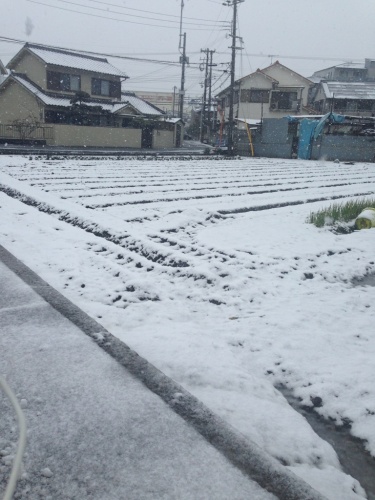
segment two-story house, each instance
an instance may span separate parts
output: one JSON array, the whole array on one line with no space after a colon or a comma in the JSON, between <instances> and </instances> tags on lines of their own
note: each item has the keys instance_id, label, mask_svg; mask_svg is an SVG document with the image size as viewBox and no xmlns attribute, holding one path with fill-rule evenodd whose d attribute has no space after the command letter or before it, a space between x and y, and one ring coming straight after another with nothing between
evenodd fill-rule
<instances>
[{"instance_id":1,"label":"two-story house","mask_svg":"<svg viewBox=\"0 0 375 500\"><path fill-rule=\"evenodd\" d=\"M134 95L122 94L121 83L128 78L126 74L109 63L107 59L79 52L57 49L34 44L26 44L8 63L9 75L0 85L0 136L11 136L15 138L44 141L47 145L68 146L116 147L138 148L142 147L153 148L173 147L181 133L178 129L179 124L168 122L161 110ZM18 137L23 123L30 137Z\"/></svg>"},{"instance_id":2,"label":"two-story house","mask_svg":"<svg viewBox=\"0 0 375 500\"><path fill-rule=\"evenodd\" d=\"M234 118L242 120L259 120L265 118L280 118L289 114L305 114L307 105L309 89L312 82L279 62L277 60L275 63L261 70L260 69L240 79L235 82L234 101ZM229 87L221 91L218 95L219 108L224 115L225 121L229 116L229 97L230 89Z\"/></svg>"}]
</instances>

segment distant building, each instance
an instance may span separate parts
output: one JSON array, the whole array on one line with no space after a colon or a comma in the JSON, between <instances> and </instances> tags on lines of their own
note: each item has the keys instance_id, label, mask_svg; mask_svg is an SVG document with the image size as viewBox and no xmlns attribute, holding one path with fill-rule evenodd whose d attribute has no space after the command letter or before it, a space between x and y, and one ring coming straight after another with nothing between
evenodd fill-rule
<instances>
[{"instance_id":1,"label":"distant building","mask_svg":"<svg viewBox=\"0 0 375 500\"><path fill-rule=\"evenodd\" d=\"M375 59L366 58L364 62L360 63L344 63L321 70L315 72L310 79L314 82L310 90L309 101L309 105L319 113L326 113L330 111L334 111L343 114L354 116L374 116L375 112Z\"/></svg>"},{"instance_id":2,"label":"distant building","mask_svg":"<svg viewBox=\"0 0 375 500\"><path fill-rule=\"evenodd\" d=\"M344 63L317 71L312 75L312 79L315 83L319 83L321 80L347 82L375 82L375 59L365 59L365 61L361 63Z\"/></svg>"},{"instance_id":3,"label":"distant building","mask_svg":"<svg viewBox=\"0 0 375 500\"><path fill-rule=\"evenodd\" d=\"M329 81L323 81L317 85L312 99L311 106L319 113L324 114L330 111L346 115L355 116L375 116L375 82L351 82Z\"/></svg>"},{"instance_id":4,"label":"distant building","mask_svg":"<svg viewBox=\"0 0 375 500\"><path fill-rule=\"evenodd\" d=\"M168 117L179 117L179 90L175 87L175 92L157 92L138 90L131 90L134 94L143 99L162 110ZM193 104L194 99L190 99L189 97L185 96L184 103L184 109L183 118L185 122L189 121Z\"/></svg>"},{"instance_id":5,"label":"distant building","mask_svg":"<svg viewBox=\"0 0 375 500\"><path fill-rule=\"evenodd\" d=\"M157 92L137 90L132 90L129 92L132 92L140 98L144 99L161 110L172 117L173 113L178 114L178 92Z\"/></svg>"}]
</instances>

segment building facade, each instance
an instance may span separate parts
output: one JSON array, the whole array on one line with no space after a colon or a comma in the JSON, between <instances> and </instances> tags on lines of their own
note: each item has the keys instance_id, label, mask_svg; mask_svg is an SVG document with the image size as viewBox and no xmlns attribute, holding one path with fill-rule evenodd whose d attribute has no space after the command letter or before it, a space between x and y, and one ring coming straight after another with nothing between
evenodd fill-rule
<instances>
[{"instance_id":1,"label":"building facade","mask_svg":"<svg viewBox=\"0 0 375 500\"><path fill-rule=\"evenodd\" d=\"M0 85L0 137L8 141L31 142L41 142L51 146L138 148L167 148L177 146L181 136L181 124L169 122L161 110L132 94L121 92L121 84L128 76L110 64L107 59L73 51L60 50L33 44L26 44L7 65L10 73Z\"/></svg>"},{"instance_id":2,"label":"building facade","mask_svg":"<svg viewBox=\"0 0 375 500\"><path fill-rule=\"evenodd\" d=\"M235 82L234 97L234 118L242 119L261 120L264 118L279 118L287 115L291 113L296 114L303 114L307 113L309 89L312 84L310 80L300 75L277 61L266 68L257 71L240 79ZM229 110L230 88L229 87L217 94L219 111L226 122L229 114Z\"/></svg>"}]
</instances>

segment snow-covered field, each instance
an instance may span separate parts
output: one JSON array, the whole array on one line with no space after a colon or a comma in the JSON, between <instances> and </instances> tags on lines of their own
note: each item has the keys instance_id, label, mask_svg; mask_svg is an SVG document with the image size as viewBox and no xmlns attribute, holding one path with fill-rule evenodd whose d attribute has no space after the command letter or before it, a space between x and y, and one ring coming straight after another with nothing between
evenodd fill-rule
<instances>
[{"instance_id":1,"label":"snow-covered field","mask_svg":"<svg viewBox=\"0 0 375 500\"><path fill-rule=\"evenodd\" d=\"M305 223L309 213L327 205L334 199L348 199L375 194L375 164L343 164L265 159L117 159L46 159L0 156L0 234L3 245L117 336L207 404L221 416L329 498L353 499L365 496L358 483L342 472L334 449L314 433L304 418L294 411L274 386L283 383L308 406L317 405L316 412L341 424L351 424L351 432L365 441L367 449L375 457L375 326L375 287L354 287L350 280L375 272L375 230L366 230L340 236Z\"/></svg>"}]
</instances>

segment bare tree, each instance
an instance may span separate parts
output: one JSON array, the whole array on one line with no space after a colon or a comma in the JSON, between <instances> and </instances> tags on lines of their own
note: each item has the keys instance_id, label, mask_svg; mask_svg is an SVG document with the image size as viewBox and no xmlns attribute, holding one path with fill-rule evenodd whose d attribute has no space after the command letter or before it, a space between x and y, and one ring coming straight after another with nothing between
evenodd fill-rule
<instances>
[{"instance_id":1,"label":"bare tree","mask_svg":"<svg viewBox=\"0 0 375 500\"><path fill-rule=\"evenodd\" d=\"M21 139L22 142L28 139L33 138L32 135L40 126L40 122L36 120L35 116L29 115L28 117L21 119L15 119L9 127L12 131L17 132L17 138Z\"/></svg>"}]
</instances>

